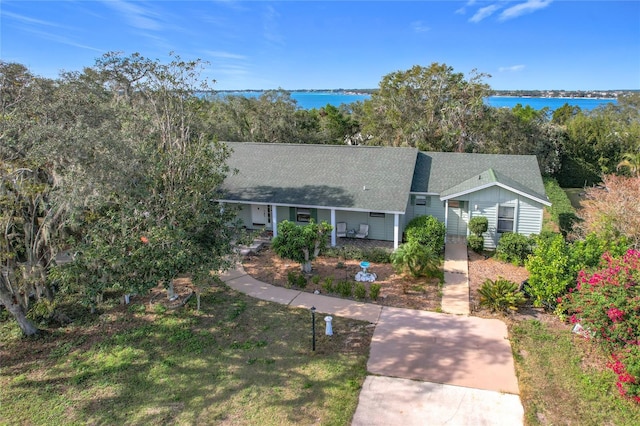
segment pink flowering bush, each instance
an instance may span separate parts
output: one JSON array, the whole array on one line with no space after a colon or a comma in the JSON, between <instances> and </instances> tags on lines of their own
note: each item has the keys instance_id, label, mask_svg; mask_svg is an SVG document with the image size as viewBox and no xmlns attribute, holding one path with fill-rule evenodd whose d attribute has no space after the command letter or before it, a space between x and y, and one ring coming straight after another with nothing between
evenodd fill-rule
<instances>
[{"instance_id":1,"label":"pink flowering bush","mask_svg":"<svg viewBox=\"0 0 640 426\"><path fill-rule=\"evenodd\" d=\"M614 258L605 253L602 257L600 269L592 273L580 271L577 281L577 286L566 295L558 299L559 304L569 314L571 323L580 323L585 330L607 348L612 354L612 360L608 365L618 376L617 386L621 394L640 403L640 251L631 249L619 258Z\"/></svg>"}]
</instances>

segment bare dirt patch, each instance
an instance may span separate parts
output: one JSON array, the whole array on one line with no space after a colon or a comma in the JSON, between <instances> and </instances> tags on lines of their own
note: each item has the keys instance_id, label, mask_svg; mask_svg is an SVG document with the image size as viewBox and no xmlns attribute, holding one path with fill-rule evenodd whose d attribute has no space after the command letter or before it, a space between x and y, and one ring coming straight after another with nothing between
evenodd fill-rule
<instances>
[{"instance_id":1,"label":"bare dirt patch","mask_svg":"<svg viewBox=\"0 0 640 426\"><path fill-rule=\"evenodd\" d=\"M441 287L439 279L413 278L400 274L396 274L391 264L370 262L368 271L377 275L376 283L381 285L380 297L376 300L371 300L368 295L371 283L363 283L367 289L367 297L366 302L390 306L422 310L437 311L441 308ZM258 253L249 255L244 258L243 265L246 272L258 280L274 285L289 288L288 273L299 273L301 268L298 263L280 258L269 248L265 248ZM307 277L307 284L303 291L309 292L320 291L321 294L326 294L321 285L327 277L333 277L334 283L345 280L355 282L355 276L361 270L360 261L321 256L312 262L313 269L311 276ZM319 276L318 282L314 283L313 276Z\"/></svg>"}]
</instances>

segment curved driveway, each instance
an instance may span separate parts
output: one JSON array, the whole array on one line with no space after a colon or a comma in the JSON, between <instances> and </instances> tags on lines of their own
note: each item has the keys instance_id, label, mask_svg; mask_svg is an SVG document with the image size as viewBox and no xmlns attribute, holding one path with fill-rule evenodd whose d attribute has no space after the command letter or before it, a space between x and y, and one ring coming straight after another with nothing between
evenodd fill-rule
<instances>
[{"instance_id":1,"label":"curved driveway","mask_svg":"<svg viewBox=\"0 0 640 426\"><path fill-rule=\"evenodd\" d=\"M512 354L505 323L498 320L396 308L350 301L277 287L256 280L239 268L221 275L222 279L232 288L257 298L302 308L316 307L318 312L377 323L372 340L367 368L370 375L366 379L360 394L358 406L351 425L365 426L378 425L509 425L523 425L523 408L520 401Z\"/></svg>"}]
</instances>

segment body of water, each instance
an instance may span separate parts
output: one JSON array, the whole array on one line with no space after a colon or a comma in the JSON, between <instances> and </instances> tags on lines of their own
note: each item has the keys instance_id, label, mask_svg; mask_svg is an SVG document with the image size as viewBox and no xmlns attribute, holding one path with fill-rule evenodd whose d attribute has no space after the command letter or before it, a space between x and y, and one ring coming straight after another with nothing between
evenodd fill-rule
<instances>
[{"instance_id":1,"label":"body of water","mask_svg":"<svg viewBox=\"0 0 640 426\"><path fill-rule=\"evenodd\" d=\"M519 104L524 106L528 105L537 110L547 107L552 111L563 106L566 103L573 106L577 106L584 110L590 110L608 103L617 103L616 99L574 98L549 98L492 96L484 100L489 105L495 107L505 107L512 108ZM340 92L291 92L291 96L301 108L306 109L321 108L329 104L337 107L341 105L369 99L371 95ZM263 92L253 91L251 92L234 92L222 93L249 97L259 97Z\"/></svg>"},{"instance_id":2,"label":"body of water","mask_svg":"<svg viewBox=\"0 0 640 426\"><path fill-rule=\"evenodd\" d=\"M552 111L561 107L567 104L580 107L583 110L591 110L609 103L617 104L617 100L613 99L585 98L545 98L523 97L508 97L494 96L486 99L487 104L494 107L505 107L512 108L519 104L524 106L528 105L537 110L547 107Z\"/></svg>"}]
</instances>

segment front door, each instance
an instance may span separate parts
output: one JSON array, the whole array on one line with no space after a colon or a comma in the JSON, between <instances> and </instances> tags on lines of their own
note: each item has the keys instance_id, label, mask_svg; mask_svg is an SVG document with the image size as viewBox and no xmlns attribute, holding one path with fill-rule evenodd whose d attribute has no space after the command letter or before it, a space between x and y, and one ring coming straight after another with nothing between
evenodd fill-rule
<instances>
[{"instance_id":1,"label":"front door","mask_svg":"<svg viewBox=\"0 0 640 426\"><path fill-rule=\"evenodd\" d=\"M271 207L267 205L252 205L252 224L255 226L265 226L271 223Z\"/></svg>"},{"instance_id":2,"label":"front door","mask_svg":"<svg viewBox=\"0 0 640 426\"><path fill-rule=\"evenodd\" d=\"M465 209L465 201L450 200L449 203L448 215L447 234L456 235L467 235L467 213Z\"/></svg>"}]
</instances>

